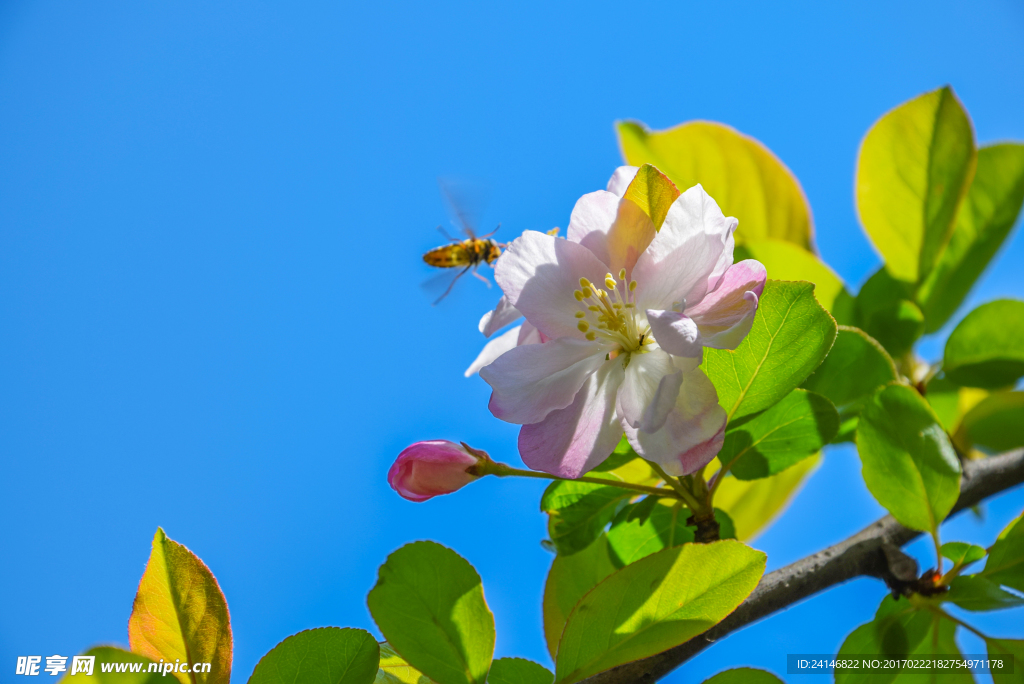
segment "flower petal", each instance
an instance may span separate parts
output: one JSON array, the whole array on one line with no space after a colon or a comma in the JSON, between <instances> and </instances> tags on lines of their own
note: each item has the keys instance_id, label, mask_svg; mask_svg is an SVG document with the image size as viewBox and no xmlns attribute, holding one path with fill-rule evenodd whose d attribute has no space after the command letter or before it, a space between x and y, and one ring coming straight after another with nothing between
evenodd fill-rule
<instances>
[{"instance_id":1,"label":"flower petal","mask_svg":"<svg viewBox=\"0 0 1024 684\"><path fill-rule=\"evenodd\" d=\"M568 338L558 338L542 344L531 344L512 348L480 370L480 375L493 389L489 407L496 417L511 423L526 424L542 422L551 411L563 408L571 404L586 379L604 363L607 349L593 342Z\"/></svg>"},{"instance_id":2,"label":"flower petal","mask_svg":"<svg viewBox=\"0 0 1024 684\"><path fill-rule=\"evenodd\" d=\"M501 335L486 343L478 356L466 370L463 375L468 378L492 362L507 351L517 346L521 331L522 326L516 326Z\"/></svg>"},{"instance_id":3,"label":"flower petal","mask_svg":"<svg viewBox=\"0 0 1024 684\"><path fill-rule=\"evenodd\" d=\"M660 382L664 376L677 372L670 355L661 349L656 348L646 353L630 355L628 364L624 370L624 379L618 397L618 409L621 417L631 425L636 426L640 424L645 412L655 397Z\"/></svg>"},{"instance_id":4,"label":"flower petal","mask_svg":"<svg viewBox=\"0 0 1024 684\"><path fill-rule=\"evenodd\" d=\"M657 310L647 310L646 312L651 330L660 347L670 354L688 358L700 358L703 353L701 334L695 321L685 314L673 311Z\"/></svg>"},{"instance_id":5,"label":"flower petal","mask_svg":"<svg viewBox=\"0 0 1024 684\"><path fill-rule=\"evenodd\" d=\"M730 237L737 224L736 219L724 217L716 202L698 184L680 195L670 208L663 225L647 249L638 259L632 276L638 283L637 298L644 308L659 309L672 309L674 303L687 302L691 305L698 303L708 291L708 280L720 265Z\"/></svg>"},{"instance_id":6,"label":"flower petal","mask_svg":"<svg viewBox=\"0 0 1024 684\"><path fill-rule=\"evenodd\" d=\"M620 198L614 194L606 191L596 191L582 196L576 203L573 209L567 229L567 239L580 244L591 250L603 263L608 264L610 260L608 254L607 241L608 233L614 224Z\"/></svg>"},{"instance_id":7,"label":"flower petal","mask_svg":"<svg viewBox=\"0 0 1024 684\"><path fill-rule=\"evenodd\" d=\"M478 327L480 331L485 337L489 337L495 332L521 317L522 315L511 303L506 296L502 296L494 310L488 312L484 314L479 323Z\"/></svg>"},{"instance_id":8,"label":"flower petal","mask_svg":"<svg viewBox=\"0 0 1024 684\"><path fill-rule=\"evenodd\" d=\"M679 371L675 373L663 376L653 398L645 410L640 422L637 427L646 432L655 432L661 429L674 407L683 383L683 371Z\"/></svg>"},{"instance_id":9,"label":"flower petal","mask_svg":"<svg viewBox=\"0 0 1024 684\"><path fill-rule=\"evenodd\" d=\"M662 428L652 433L637 429L623 421L623 428L630 443L640 456L659 463L670 475L679 476L695 472L709 463L720 450L724 441L724 430L726 422L726 412L719 405L715 388L700 368L683 374L683 384L673 409L669 414Z\"/></svg>"},{"instance_id":10,"label":"flower petal","mask_svg":"<svg viewBox=\"0 0 1024 684\"><path fill-rule=\"evenodd\" d=\"M571 404L565 408L551 412L544 421L523 426L519 435L519 449L524 462L530 468L566 478L576 478L603 462L612 452L621 438L622 430L615 408L616 393L623 377L622 363L605 362L602 367L588 378Z\"/></svg>"},{"instance_id":11,"label":"flower petal","mask_svg":"<svg viewBox=\"0 0 1024 684\"><path fill-rule=\"evenodd\" d=\"M465 469L478 463L478 458L470 453L463 447L447 440L429 440L416 443L403 450L389 470L388 481L392 488L403 497L412 501L421 502L438 495L451 493L478 478L467 473Z\"/></svg>"},{"instance_id":12,"label":"flower petal","mask_svg":"<svg viewBox=\"0 0 1024 684\"><path fill-rule=\"evenodd\" d=\"M735 349L751 329L759 298L763 291L767 276L765 268L761 263L754 260L745 260L730 267L716 289L695 306L687 308L686 312L693 320L699 330L703 345L719 349Z\"/></svg>"},{"instance_id":13,"label":"flower petal","mask_svg":"<svg viewBox=\"0 0 1024 684\"><path fill-rule=\"evenodd\" d=\"M526 231L511 243L495 264L495 277L509 301L528 321L549 338L572 337L581 339L585 336L577 328L575 314L581 308L572 293L580 287L579 280L584 277L598 284L603 280L608 267L587 248L574 242L533 231Z\"/></svg>"},{"instance_id":14,"label":"flower petal","mask_svg":"<svg viewBox=\"0 0 1024 684\"><path fill-rule=\"evenodd\" d=\"M620 197L624 196L629 185L635 177L640 167L632 166L621 166L616 169L607 185L607 191Z\"/></svg>"},{"instance_id":15,"label":"flower petal","mask_svg":"<svg viewBox=\"0 0 1024 684\"><path fill-rule=\"evenodd\" d=\"M520 329L517 342L517 346L529 344L539 344L549 340L531 324L528 322L524 322Z\"/></svg>"}]
</instances>

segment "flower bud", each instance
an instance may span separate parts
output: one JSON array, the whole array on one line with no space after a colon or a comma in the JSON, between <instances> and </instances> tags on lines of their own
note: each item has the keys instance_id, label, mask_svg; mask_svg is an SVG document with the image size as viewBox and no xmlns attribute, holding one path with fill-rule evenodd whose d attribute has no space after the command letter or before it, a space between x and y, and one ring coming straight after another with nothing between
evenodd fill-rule
<instances>
[{"instance_id":1,"label":"flower bud","mask_svg":"<svg viewBox=\"0 0 1024 684\"><path fill-rule=\"evenodd\" d=\"M468 468L477 464L480 459L465 447L446 440L429 440L415 443L402 451L388 472L388 481L392 488L404 498L412 501L421 502L436 496L453 492L475 480L478 477L467 472Z\"/></svg>"}]
</instances>

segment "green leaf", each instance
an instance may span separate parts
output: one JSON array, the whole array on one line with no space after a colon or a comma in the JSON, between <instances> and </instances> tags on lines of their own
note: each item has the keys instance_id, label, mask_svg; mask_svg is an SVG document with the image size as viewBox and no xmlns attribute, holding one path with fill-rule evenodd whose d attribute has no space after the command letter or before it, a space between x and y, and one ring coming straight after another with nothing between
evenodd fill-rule
<instances>
[{"instance_id":1,"label":"green leaf","mask_svg":"<svg viewBox=\"0 0 1024 684\"><path fill-rule=\"evenodd\" d=\"M668 547L676 546L694 541L694 529L686 525L691 511L677 505L671 506L655 504L646 517L634 517L629 514L644 502L631 506L619 513L607 534L608 545L611 560L615 567L620 568ZM649 496L645 502L653 500Z\"/></svg>"},{"instance_id":2,"label":"green leaf","mask_svg":"<svg viewBox=\"0 0 1024 684\"><path fill-rule=\"evenodd\" d=\"M997 453L1024 446L1024 392L1001 392L989 395L964 415L957 433L957 442L981 447L993 453Z\"/></svg>"},{"instance_id":3,"label":"green leaf","mask_svg":"<svg viewBox=\"0 0 1024 684\"><path fill-rule=\"evenodd\" d=\"M839 415L830 401L821 395L801 389L795 389L774 406L736 427L732 427L727 431L719 459L728 466L735 477L744 480L764 478L778 473L815 454L835 437L839 427Z\"/></svg>"},{"instance_id":4,"label":"green leaf","mask_svg":"<svg viewBox=\"0 0 1024 684\"><path fill-rule=\"evenodd\" d=\"M813 456L774 476L752 481L742 481L727 473L715 492L714 503L728 514L735 525L735 536L742 541L749 541L769 526L786 507L809 475L820 463L820 456Z\"/></svg>"},{"instance_id":5,"label":"green leaf","mask_svg":"<svg viewBox=\"0 0 1024 684\"><path fill-rule=\"evenodd\" d=\"M541 511L549 514L548 532L560 555L579 552L593 543L613 518L621 505L634 495L631 491L617 487L567 480L553 482L544 492L541 502Z\"/></svg>"},{"instance_id":6,"label":"green leaf","mask_svg":"<svg viewBox=\"0 0 1024 684\"><path fill-rule=\"evenodd\" d=\"M1024 680L1024 640L1004 639L994 639L988 638L986 642L989 659L996 660L1003 660L1010 659L1012 663L1012 673L992 673L994 684L1021 684Z\"/></svg>"},{"instance_id":7,"label":"green leaf","mask_svg":"<svg viewBox=\"0 0 1024 684\"><path fill-rule=\"evenodd\" d=\"M111 646L99 646L86 651L81 655L95 658L91 675L84 672L73 674L73 659L68 661L66 674L59 682L70 684L165 684L169 681L161 671L149 671L150 664L156 664L150 658ZM115 664L122 667L122 672L103 672L103 664ZM133 666L139 666L139 672L130 672Z\"/></svg>"},{"instance_id":8,"label":"green leaf","mask_svg":"<svg viewBox=\"0 0 1024 684\"><path fill-rule=\"evenodd\" d=\"M706 680L703 684L784 684L783 680L771 673L763 670L747 667L741 667L728 670L721 672Z\"/></svg>"},{"instance_id":9,"label":"green leaf","mask_svg":"<svg viewBox=\"0 0 1024 684\"><path fill-rule=\"evenodd\" d=\"M735 351L711 349L705 349L704 369L717 389L720 402L731 420L763 411L778 402L806 379L827 354L835 339L837 330L836 323L814 298L812 283L769 280L766 284L751 331Z\"/></svg>"},{"instance_id":10,"label":"green leaf","mask_svg":"<svg viewBox=\"0 0 1024 684\"><path fill-rule=\"evenodd\" d=\"M1024 301L1004 299L991 302L978 307L967 315L954 329L947 341L944 354L943 369L947 378L960 385L987 388L997 388L1011 386L1024 375Z\"/></svg>"},{"instance_id":11,"label":"green leaf","mask_svg":"<svg viewBox=\"0 0 1024 684\"><path fill-rule=\"evenodd\" d=\"M945 430L951 434L955 431L959 424L961 415L960 408L960 394L961 388L943 377L937 375L929 381L926 387L926 399L939 419Z\"/></svg>"},{"instance_id":12,"label":"green leaf","mask_svg":"<svg viewBox=\"0 0 1024 684\"><path fill-rule=\"evenodd\" d=\"M950 590L940 598L945 602L951 602L963 609L977 612L998 610L1017 607L1024 604L1024 599L1004 590L995 582L985 577L977 575L955 577L950 584Z\"/></svg>"},{"instance_id":13,"label":"green leaf","mask_svg":"<svg viewBox=\"0 0 1024 684\"><path fill-rule=\"evenodd\" d=\"M671 181L660 171L650 164L643 164L638 170L636 175L627 188L624 197L638 206L651 220L656 230L660 229L672 204L681 193Z\"/></svg>"},{"instance_id":14,"label":"green leaf","mask_svg":"<svg viewBox=\"0 0 1024 684\"><path fill-rule=\"evenodd\" d=\"M974 175L977 155L971 122L949 86L919 96L893 109L876 122L866 134L858 156L856 176L856 202L862 225L883 257L890 272L902 280L918 282L927 275L950 235L958 207Z\"/></svg>"},{"instance_id":15,"label":"green leaf","mask_svg":"<svg viewBox=\"0 0 1024 684\"><path fill-rule=\"evenodd\" d=\"M956 642L957 623L933 614L931 618L931 624L928 631L915 650L908 654L912 658L936 655L951 659L964 659ZM958 668L952 668L940 673L923 674L912 670L902 672L893 680L894 684L917 684L923 682L931 684L975 684L975 679L969 670Z\"/></svg>"},{"instance_id":16,"label":"green leaf","mask_svg":"<svg viewBox=\"0 0 1024 684\"><path fill-rule=\"evenodd\" d=\"M616 125L624 160L631 165L653 164L670 178L678 188L685 190L699 183L716 201L726 215L738 217L740 223L736 234L737 242L762 238L778 238L795 243L806 249L813 249L813 229L809 207L803 191L794 175L774 154L758 141L720 123L701 121L688 122L664 131L650 131L640 123L625 121Z\"/></svg>"},{"instance_id":17,"label":"green leaf","mask_svg":"<svg viewBox=\"0 0 1024 684\"><path fill-rule=\"evenodd\" d=\"M326 627L302 631L285 639L265 655L259 662L249 680L249 684L291 684L295 682L314 684L370 684L375 680L380 660L380 649L374 637L363 629Z\"/></svg>"},{"instance_id":18,"label":"green leaf","mask_svg":"<svg viewBox=\"0 0 1024 684\"><path fill-rule=\"evenodd\" d=\"M659 653L702 633L725 618L752 592L764 572L766 555L735 541L719 541L708 544L691 544L666 549L618 570L583 597L570 614L559 645L556 661L556 682L570 684L617 665Z\"/></svg>"},{"instance_id":19,"label":"green leaf","mask_svg":"<svg viewBox=\"0 0 1024 684\"><path fill-rule=\"evenodd\" d=\"M982 559L987 553L985 548L975 545L963 542L947 542L941 545L942 556L952 561L955 566L964 566Z\"/></svg>"},{"instance_id":20,"label":"green leaf","mask_svg":"<svg viewBox=\"0 0 1024 684\"><path fill-rule=\"evenodd\" d=\"M719 525L719 538L723 540L728 539L737 539L736 529L731 517L727 512L715 506L714 511L715 520Z\"/></svg>"},{"instance_id":21,"label":"green leaf","mask_svg":"<svg viewBox=\"0 0 1024 684\"><path fill-rule=\"evenodd\" d=\"M951 238L918 292L917 299L926 318L926 333L937 332L959 307L1004 241L1017 218L1024 200L1024 145L1017 143L1003 143L980 148L978 153L976 173L965 200L961 205Z\"/></svg>"},{"instance_id":22,"label":"green leaf","mask_svg":"<svg viewBox=\"0 0 1024 684\"><path fill-rule=\"evenodd\" d=\"M856 440L862 463L862 472L866 485L876 499L904 526L923 531L935 531L952 508L960 492L960 464L949 440L931 409L915 390L903 385L894 384L881 389L862 410Z\"/></svg>"},{"instance_id":23,"label":"green leaf","mask_svg":"<svg viewBox=\"0 0 1024 684\"><path fill-rule=\"evenodd\" d=\"M837 410L841 424L852 433L856 425L856 419L862 407L874 394L878 388L897 380L899 376L893 361L878 342L858 328L840 326L835 342L824 361L803 384L804 388L825 396L832 402Z\"/></svg>"},{"instance_id":24,"label":"green leaf","mask_svg":"<svg viewBox=\"0 0 1024 684\"><path fill-rule=\"evenodd\" d=\"M897 601L888 595L881 603L873 620L858 627L845 639L836 658L844 659L850 656L892 656L905 655L915 651L934 627L934 617L929 611L915 609L906 598ZM836 684L882 684L895 681L900 671L889 671L869 673L838 671L834 674Z\"/></svg>"},{"instance_id":25,"label":"green leaf","mask_svg":"<svg viewBox=\"0 0 1024 684\"><path fill-rule=\"evenodd\" d=\"M573 608L584 595L615 570L610 558L608 543L605 535L601 535L598 540L582 551L572 555L559 555L555 557L545 583L543 599L543 616L545 640L552 658L556 656L558 644L567 619Z\"/></svg>"},{"instance_id":26,"label":"green leaf","mask_svg":"<svg viewBox=\"0 0 1024 684\"><path fill-rule=\"evenodd\" d=\"M129 641L132 651L155 660L211 663L211 672L193 674L173 673L182 684L229 684L232 656L232 638L227 603L213 574L201 560L184 546L168 538L159 527L153 539L151 554L137 592L129 622Z\"/></svg>"},{"instance_id":27,"label":"green leaf","mask_svg":"<svg viewBox=\"0 0 1024 684\"><path fill-rule=\"evenodd\" d=\"M501 658L493 662L490 673L487 680L488 684L552 684L555 676L544 667L532 661L520 658Z\"/></svg>"},{"instance_id":28,"label":"green leaf","mask_svg":"<svg viewBox=\"0 0 1024 684\"><path fill-rule=\"evenodd\" d=\"M422 541L407 544L391 554L379 570L378 581L367 597L370 612L388 643L412 666L430 678L446 684L484 684L491 661L495 640L494 619L484 599L480 577L470 563L453 551L436 543Z\"/></svg>"},{"instance_id":29,"label":"green leaf","mask_svg":"<svg viewBox=\"0 0 1024 684\"><path fill-rule=\"evenodd\" d=\"M1024 517L1019 517L1008 525L1000 535L995 544L991 547L985 568L979 575L987 578L999 584L1007 586L1024 593Z\"/></svg>"},{"instance_id":30,"label":"green leaf","mask_svg":"<svg viewBox=\"0 0 1024 684\"><path fill-rule=\"evenodd\" d=\"M894 357L900 357L907 353L924 332L924 315L913 301L913 284L894 278L883 266L867 280L856 297L854 314L858 326L875 339Z\"/></svg>"},{"instance_id":31,"label":"green leaf","mask_svg":"<svg viewBox=\"0 0 1024 684\"><path fill-rule=\"evenodd\" d=\"M790 281L807 281L815 284L815 296L826 310L833 311L837 300L844 291L846 298L850 296L842 280L819 257L795 243L780 239L765 238L749 240L736 249L736 261L751 258L761 262L774 279Z\"/></svg>"},{"instance_id":32,"label":"green leaf","mask_svg":"<svg viewBox=\"0 0 1024 684\"><path fill-rule=\"evenodd\" d=\"M431 680L410 665L385 641L380 643L380 662L374 684L434 684Z\"/></svg>"}]
</instances>

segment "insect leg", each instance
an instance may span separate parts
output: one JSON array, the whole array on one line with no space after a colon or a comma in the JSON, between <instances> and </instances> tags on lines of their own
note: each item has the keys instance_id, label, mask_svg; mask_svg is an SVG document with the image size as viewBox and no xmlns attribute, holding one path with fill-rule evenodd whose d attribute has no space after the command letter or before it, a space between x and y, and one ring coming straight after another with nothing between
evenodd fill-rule
<instances>
[{"instance_id":1,"label":"insect leg","mask_svg":"<svg viewBox=\"0 0 1024 684\"><path fill-rule=\"evenodd\" d=\"M485 239L493 235L500 229L501 225L500 222L497 227L492 231L489 233L485 235L479 236L478 240L479 239Z\"/></svg>"},{"instance_id":2,"label":"insect leg","mask_svg":"<svg viewBox=\"0 0 1024 684\"><path fill-rule=\"evenodd\" d=\"M471 264L457 274L452 280L445 291L434 303L433 301L433 305L437 305L441 301L450 293L455 283L468 271L472 268Z\"/></svg>"}]
</instances>

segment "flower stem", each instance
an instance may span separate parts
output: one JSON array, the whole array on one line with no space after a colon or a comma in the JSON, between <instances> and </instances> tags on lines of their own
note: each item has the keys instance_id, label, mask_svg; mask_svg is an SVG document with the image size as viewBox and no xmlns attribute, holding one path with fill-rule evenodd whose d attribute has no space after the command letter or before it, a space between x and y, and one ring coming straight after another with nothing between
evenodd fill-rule
<instances>
[{"instance_id":1,"label":"flower stem","mask_svg":"<svg viewBox=\"0 0 1024 684\"><path fill-rule=\"evenodd\" d=\"M660 465L652 461L647 461L650 466L668 485L674 489L681 499L686 502L693 513L697 513L704 508L692 493L683 486L679 480L667 474Z\"/></svg>"},{"instance_id":2,"label":"flower stem","mask_svg":"<svg viewBox=\"0 0 1024 684\"><path fill-rule=\"evenodd\" d=\"M474 467L477 475L485 475L490 474L500 477L506 477L511 476L553 480L558 481L576 481L611 486L667 498L679 498L675 492L667 488L649 486L603 478L586 476L575 478L564 478L542 472L514 468L505 464L493 462L482 463Z\"/></svg>"}]
</instances>

